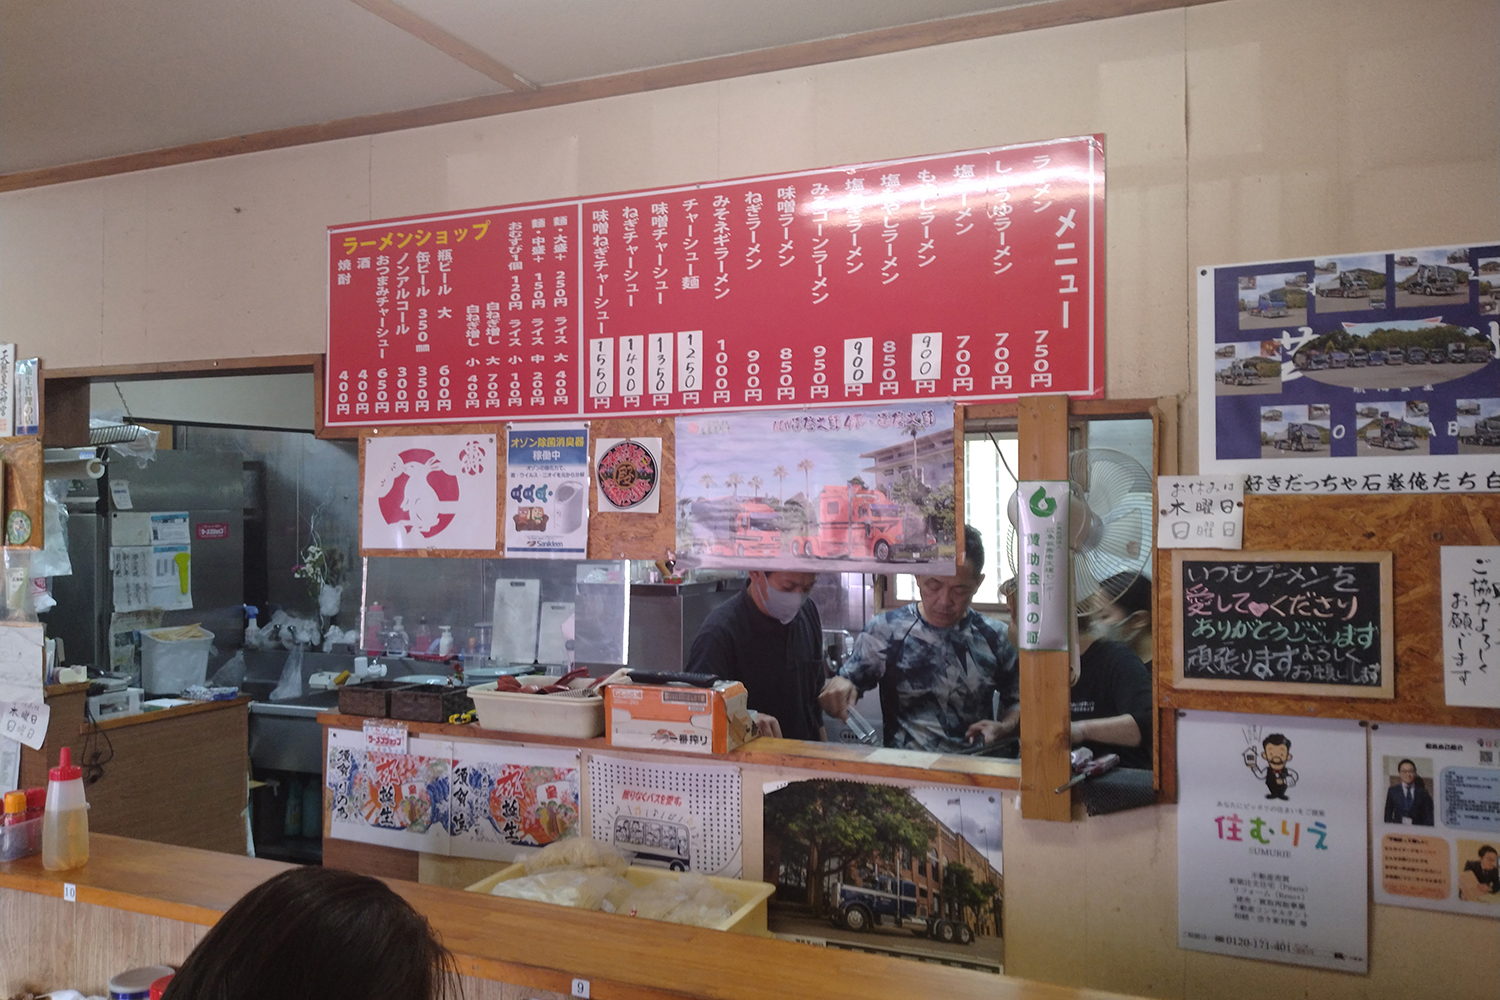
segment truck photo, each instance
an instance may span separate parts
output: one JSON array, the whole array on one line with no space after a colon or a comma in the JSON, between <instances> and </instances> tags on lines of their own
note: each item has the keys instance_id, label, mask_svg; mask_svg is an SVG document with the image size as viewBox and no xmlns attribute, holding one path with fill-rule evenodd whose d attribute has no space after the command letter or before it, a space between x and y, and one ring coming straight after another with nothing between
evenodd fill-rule
<instances>
[{"instance_id":1,"label":"truck photo","mask_svg":"<svg viewBox=\"0 0 1500 1000\"><path fill-rule=\"evenodd\" d=\"M756 500L742 500L731 496L717 499L696 501L689 509L692 528L692 545L694 553L717 556L750 556L773 557L782 553L782 520L779 514L766 504Z\"/></svg>"},{"instance_id":2,"label":"truck photo","mask_svg":"<svg viewBox=\"0 0 1500 1000\"><path fill-rule=\"evenodd\" d=\"M1318 351L1310 351L1307 355L1307 366L1309 370L1326 370L1329 366L1328 356L1324 352Z\"/></svg>"},{"instance_id":3,"label":"truck photo","mask_svg":"<svg viewBox=\"0 0 1500 1000\"><path fill-rule=\"evenodd\" d=\"M1384 416L1377 421L1370 424L1363 433L1367 443L1372 446L1382 447L1391 450L1410 450L1418 447L1415 426L1392 417Z\"/></svg>"},{"instance_id":4,"label":"truck photo","mask_svg":"<svg viewBox=\"0 0 1500 1000\"><path fill-rule=\"evenodd\" d=\"M903 922L913 922L912 934L948 943L971 944L975 938L975 931L966 921L949 919L936 916L919 917L916 886L913 882L882 875L876 878L874 887L853 886L840 881L834 884L831 896L838 901L830 919L834 924L859 933L887 922L894 923L898 908Z\"/></svg>"},{"instance_id":5,"label":"truck photo","mask_svg":"<svg viewBox=\"0 0 1500 1000\"><path fill-rule=\"evenodd\" d=\"M1233 385L1258 385L1261 381L1259 368L1248 360L1236 360L1218 372L1217 377L1220 382Z\"/></svg>"},{"instance_id":6,"label":"truck photo","mask_svg":"<svg viewBox=\"0 0 1500 1000\"><path fill-rule=\"evenodd\" d=\"M925 519L918 514L903 514L902 506L892 501L883 491L852 483L845 486L824 486L811 510L805 534L792 536L792 555L822 558L872 558L878 562L903 561L926 562L936 554L936 538L928 531Z\"/></svg>"},{"instance_id":7,"label":"truck photo","mask_svg":"<svg viewBox=\"0 0 1500 1000\"><path fill-rule=\"evenodd\" d=\"M1339 272L1337 282L1326 285L1318 286L1317 291L1318 296L1334 298L1368 298L1370 293L1369 286L1365 280L1357 276L1344 272Z\"/></svg>"},{"instance_id":8,"label":"truck photo","mask_svg":"<svg viewBox=\"0 0 1500 1000\"><path fill-rule=\"evenodd\" d=\"M1456 364L1460 364L1465 362L1467 355L1467 344L1464 342L1450 342L1447 347L1447 353L1448 361Z\"/></svg>"},{"instance_id":9,"label":"truck photo","mask_svg":"<svg viewBox=\"0 0 1500 1000\"><path fill-rule=\"evenodd\" d=\"M1491 359L1491 352L1487 347L1479 346L1469 348L1467 352L1467 361L1470 363L1488 363Z\"/></svg>"},{"instance_id":10,"label":"truck photo","mask_svg":"<svg viewBox=\"0 0 1500 1000\"><path fill-rule=\"evenodd\" d=\"M1353 368L1362 367L1366 367L1369 363L1369 352L1363 348L1353 348L1350 353L1349 362L1349 367Z\"/></svg>"},{"instance_id":11,"label":"truck photo","mask_svg":"<svg viewBox=\"0 0 1500 1000\"><path fill-rule=\"evenodd\" d=\"M1426 350L1421 347L1411 347L1406 350L1406 359L1409 364L1416 365L1424 364L1428 362L1428 356Z\"/></svg>"},{"instance_id":12,"label":"truck photo","mask_svg":"<svg viewBox=\"0 0 1500 1000\"><path fill-rule=\"evenodd\" d=\"M1458 439L1460 444L1479 445L1490 447L1500 446L1500 417L1490 417L1477 420L1471 428L1460 427L1460 431Z\"/></svg>"},{"instance_id":13,"label":"truck photo","mask_svg":"<svg viewBox=\"0 0 1500 1000\"><path fill-rule=\"evenodd\" d=\"M1284 317L1289 314L1284 291L1274 290L1266 294L1260 295L1256 306L1250 310L1252 315L1271 318Z\"/></svg>"},{"instance_id":14,"label":"truck photo","mask_svg":"<svg viewBox=\"0 0 1500 1000\"><path fill-rule=\"evenodd\" d=\"M1298 422L1289 424L1284 432L1273 440L1274 447L1279 450L1300 451L1315 451L1323 445L1322 430L1318 425Z\"/></svg>"},{"instance_id":15,"label":"truck photo","mask_svg":"<svg viewBox=\"0 0 1500 1000\"><path fill-rule=\"evenodd\" d=\"M1452 267L1424 264L1419 266L1409 281L1407 290L1415 294L1432 295L1451 295L1457 291L1457 273Z\"/></svg>"},{"instance_id":16,"label":"truck photo","mask_svg":"<svg viewBox=\"0 0 1500 1000\"><path fill-rule=\"evenodd\" d=\"M1400 348L1388 348L1385 352L1385 364L1389 366L1392 365L1403 365L1406 361L1406 353Z\"/></svg>"},{"instance_id":17,"label":"truck photo","mask_svg":"<svg viewBox=\"0 0 1500 1000\"><path fill-rule=\"evenodd\" d=\"M1367 362L1370 367L1378 367L1387 364L1387 352L1377 349L1369 352Z\"/></svg>"},{"instance_id":18,"label":"truck photo","mask_svg":"<svg viewBox=\"0 0 1500 1000\"><path fill-rule=\"evenodd\" d=\"M1329 353L1329 367L1333 369L1339 369L1348 367L1349 357L1346 352L1336 350Z\"/></svg>"}]
</instances>

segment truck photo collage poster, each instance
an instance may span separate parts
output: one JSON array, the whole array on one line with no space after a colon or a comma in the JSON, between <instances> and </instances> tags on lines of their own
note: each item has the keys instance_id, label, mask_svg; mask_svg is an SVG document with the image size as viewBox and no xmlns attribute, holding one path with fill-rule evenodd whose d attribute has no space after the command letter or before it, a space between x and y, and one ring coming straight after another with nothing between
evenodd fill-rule
<instances>
[{"instance_id":1,"label":"truck photo collage poster","mask_svg":"<svg viewBox=\"0 0 1500 1000\"><path fill-rule=\"evenodd\" d=\"M1245 475L1248 493L1451 493L1500 491L1500 242L1336 255L1198 269L1200 464L1202 473Z\"/></svg>"}]
</instances>

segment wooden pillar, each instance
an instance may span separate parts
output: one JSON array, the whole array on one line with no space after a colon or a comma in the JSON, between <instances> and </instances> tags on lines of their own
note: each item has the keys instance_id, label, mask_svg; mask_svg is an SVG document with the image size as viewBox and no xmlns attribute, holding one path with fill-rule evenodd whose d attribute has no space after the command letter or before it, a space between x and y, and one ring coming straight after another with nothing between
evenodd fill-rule
<instances>
[{"instance_id":1,"label":"wooden pillar","mask_svg":"<svg viewBox=\"0 0 1500 1000\"><path fill-rule=\"evenodd\" d=\"M1069 653L1024 650L1019 653L1020 681L1021 810L1024 818L1068 821L1071 817L1071 794L1054 792L1070 779L1070 740ZM1018 402L1019 476L1021 480L1068 480L1068 402L1066 396L1024 396Z\"/></svg>"}]
</instances>

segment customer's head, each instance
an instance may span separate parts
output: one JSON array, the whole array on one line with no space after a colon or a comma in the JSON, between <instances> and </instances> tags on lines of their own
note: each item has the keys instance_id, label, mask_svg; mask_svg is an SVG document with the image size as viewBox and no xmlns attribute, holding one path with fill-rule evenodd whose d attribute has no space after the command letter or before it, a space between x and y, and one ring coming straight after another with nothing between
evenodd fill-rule
<instances>
[{"instance_id":1,"label":"customer's head","mask_svg":"<svg viewBox=\"0 0 1500 1000\"><path fill-rule=\"evenodd\" d=\"M1150 579L1142 575L1130 573L1120 573L1103 580L1099 588L1104 595L1114 595L1109 603L1080 623L1080 627L1087 629L1095 638L1115 640L1133 645L1143 634L1149 636L1152 625L1152 596Z\"/></svg>"},{"instance_id":2,"label":"customer's head","mask_svg":"<svg viewBox=\"0 0 1500 1000\"><path fill-rule=\"evenodd\" d=\"M985 578L983 571L985 559L983 540L978 531L971 526L964 526L964 563L958 567L955 575L946 577L922 575L916 577L922 616L930 624L939 628L949 627L963 620L967 615L974 596Z\"/></svg>"},{"instance_id":3,"label":"customer's head","mask_svg":"<svg viewBox=\"0 0 1500 1000\"><path fill-rule=\"evenodd\" d=\"M194 949L168 987L164 1000L261 1000L268 997L328 1000L439 1000L456 994L453 960L425 919L380 880L335 869L301 866L283 873L254 888L229 910Z\"/></svg>"}]
</instances>

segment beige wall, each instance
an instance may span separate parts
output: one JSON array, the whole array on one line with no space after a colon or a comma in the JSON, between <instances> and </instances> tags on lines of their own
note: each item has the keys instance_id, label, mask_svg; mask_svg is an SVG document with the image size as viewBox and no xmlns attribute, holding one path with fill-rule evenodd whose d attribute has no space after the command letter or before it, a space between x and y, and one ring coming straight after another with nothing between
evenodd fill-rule
<instances>
[{"instance_id":1,"label":"beige wall","mask_svg":"<svg viewBox=\"0 0 1500 1000\"><path fill-rule=\"evenodd\" d=\"M1500 7L1491 0L1228 0L1217 4L944 46L781 73L0 195L0 336L55 367L321 351L324 334L324 225L368 219L670 184L1091 132L1108 135L1108 392L1111 397L1182 395L1184 471L1196 468L1191 265L1495 239L1500 230ZM1012 974L1169 997L1493 997L1500 974L1495 922L1375 906L1369 978L1180 952L1175 946L1175 812L1168 807L1067 826L1024 823L1007 811L1008 969Z\"/></svg>"}]
</instances>

